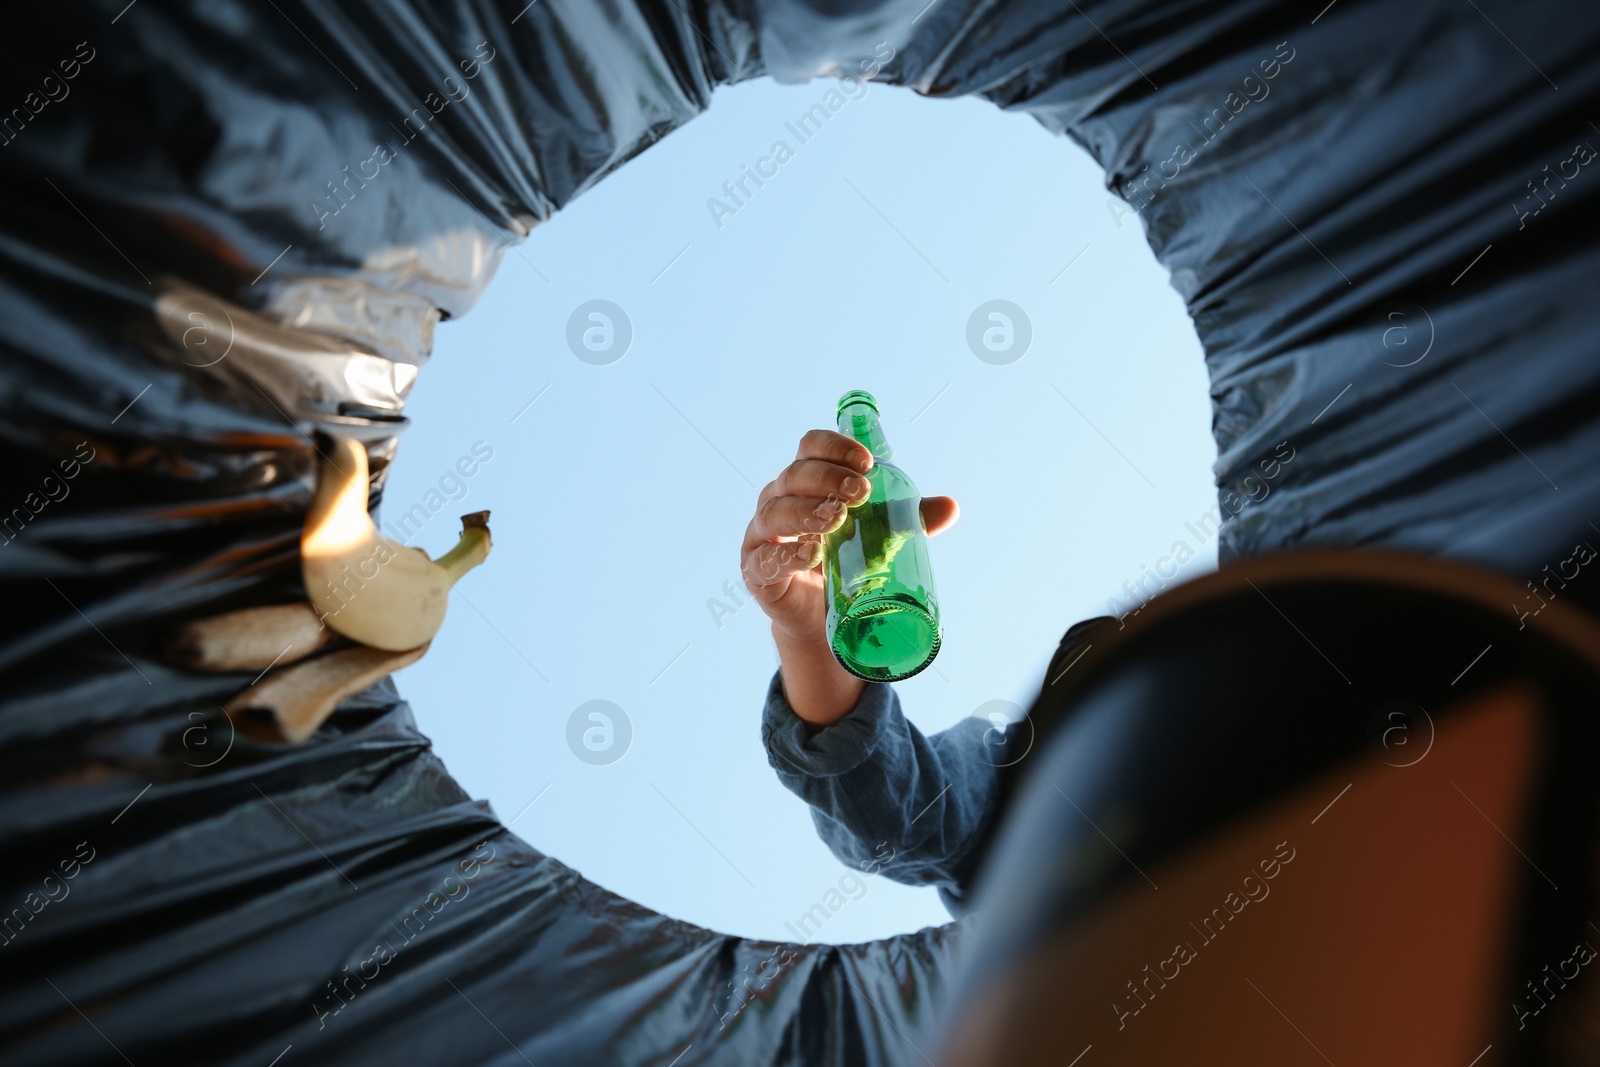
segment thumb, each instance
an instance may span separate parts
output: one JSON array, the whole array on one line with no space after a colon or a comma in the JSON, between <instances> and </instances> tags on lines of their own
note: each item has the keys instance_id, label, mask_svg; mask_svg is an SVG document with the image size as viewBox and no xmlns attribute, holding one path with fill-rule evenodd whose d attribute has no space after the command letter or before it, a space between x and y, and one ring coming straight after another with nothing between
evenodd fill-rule
<instances>
[{"instance_id":1,"label":"thumb","mask_svg":"<svg viewBox=\"0 0 1600 1067\"><path fill-rule=\"evenodd\" d=\"M952 526L959 519L960 509L956 500L947 496L923 497L920 503L920 513L923 529L930 536L935 536Z\"/></svg>"}]
</instances>

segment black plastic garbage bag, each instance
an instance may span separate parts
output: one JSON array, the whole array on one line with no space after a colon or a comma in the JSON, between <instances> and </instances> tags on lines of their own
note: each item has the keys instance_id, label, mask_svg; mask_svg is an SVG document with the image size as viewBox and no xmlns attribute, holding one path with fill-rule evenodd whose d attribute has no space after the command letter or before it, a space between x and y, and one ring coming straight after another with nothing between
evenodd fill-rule
<instances>
[{"instance_id":1,"label":"black plastic garbage bag","mask_svg":"<svg viewBox=\"0 0 1600 1067\"><path fill-rule=\"evenodd\" d=\"M921 1063L920 1031L935 1009L957 938L948 928L861 946L781 946L726 937L662 917L600 890L508 833L448 777L391 687L349 702L311 742L290 748L236 738L215 710L251 678L198 676L163 665L159 641L180 619L300 596L296 554L319 428L368 441L378 493L437 322L468 311L507 248L583 190L706 107L716 85L755 77L872 76L934 97L977 93L1075 138L1107 168L1113 217L1142 225L1196 320L1213 380L1224 560L1306 544L1384 544L1470 558L1529 582L1528 612L1552 596L1594 602L1588 573L1563 570L1599 515L1597 426L1591 189L1600 11L1573 3L1136 3L891 3L840 10L798 4L362 3L106 1L16 12L0 42L0 433L0 673L0 847L4 847L0 1044L6 1063L578 1063ZM1292 479L1259 478L1284 446L1296 450Z\"/></svg>"}]
</instances>

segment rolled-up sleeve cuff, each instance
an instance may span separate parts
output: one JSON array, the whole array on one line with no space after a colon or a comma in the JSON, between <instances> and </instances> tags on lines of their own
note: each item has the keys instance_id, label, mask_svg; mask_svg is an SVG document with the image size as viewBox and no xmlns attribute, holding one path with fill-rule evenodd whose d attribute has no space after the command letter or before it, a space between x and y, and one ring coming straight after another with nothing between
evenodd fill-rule
<instances>
[{"instance_id":1,"label":"rolled-up sleeve cuff","mask_svg":"<svg viewBox=\"0 0 1600 1067\"><path fill-rule=\"evenodd\" d=\"M899 725L901 715L897 696L889 684L868 682L856 706L839 721L814 733L789 705L781 685L781 672L775 672L766 697L761 731L770 764L781 774L823 778L845 774L866 762Z\"/></svg>"}]
</instances>

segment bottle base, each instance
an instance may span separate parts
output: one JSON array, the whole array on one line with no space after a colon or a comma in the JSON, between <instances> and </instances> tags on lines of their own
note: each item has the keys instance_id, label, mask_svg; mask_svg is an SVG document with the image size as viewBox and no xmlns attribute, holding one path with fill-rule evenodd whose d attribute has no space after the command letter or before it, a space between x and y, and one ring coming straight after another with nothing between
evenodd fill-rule
<instances>
[{"instance_id":1,"label":"bottle base","mask_svg":"<svg viewBox=\"0 0 1600 1067\"><path fill-rule=\"evenodd\" d=\"M836 624L830 643L835 658L845 670L866 680L884 682L900 681L920 673L936 658L943 637L936 616L910 597L887 596L859 604Z\"/></svg>"}]
</instances>

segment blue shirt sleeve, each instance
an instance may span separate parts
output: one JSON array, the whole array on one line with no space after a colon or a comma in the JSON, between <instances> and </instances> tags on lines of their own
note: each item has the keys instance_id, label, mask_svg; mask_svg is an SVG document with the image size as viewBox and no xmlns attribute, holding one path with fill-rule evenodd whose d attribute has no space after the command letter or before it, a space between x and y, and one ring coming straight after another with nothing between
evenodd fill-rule
<instances>
[{"instance_id":1,"label":"blue shirt sleeve","mask_svg":"<svg viewBox=\"0 0 1600 1067\"><path fill-rule=\"evenodd\" d=\"M762 739L770 761L783 785L809 804L819 835L841 863L906 884L935 887L952 916L965 914L969 891L1000 804L999 768L1009 762L1013 743L1032 743L1024 728L999 729L986 720L969 718L928 737L903 716L897 692L887 683L867 683L855 708L833 725L817 730L798 718L786 699L779 671L769 686L762 721ZM1046 674L1047 681L1087 648L1092 629L1107 618L1099 617L1077 623L1065 634Z\"/></svg>"},{"instance_id":2,"label":"blue shirt sleeve","mask_svg":"<svg viewBox=\"0 0 1600 1067\"><path fill-rule=\"evenodd\" d=\"M888 684L868 683L856 707L840 721L816 732L793 712L782 689L781 674L775 674L767 694L761 731L770 762L782 783L810 805L818 834L842 863L907 884L935 886L952 916L964 914L964 895L975 869L975 846L983 841L998 804L997 764L1002 763L1006 738L987 721L970 718L930 738L902 716L897 693Z\"/></svg>"}]
</instances>

